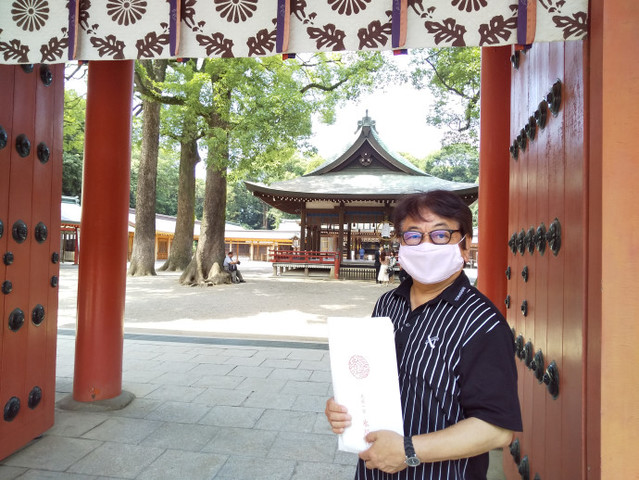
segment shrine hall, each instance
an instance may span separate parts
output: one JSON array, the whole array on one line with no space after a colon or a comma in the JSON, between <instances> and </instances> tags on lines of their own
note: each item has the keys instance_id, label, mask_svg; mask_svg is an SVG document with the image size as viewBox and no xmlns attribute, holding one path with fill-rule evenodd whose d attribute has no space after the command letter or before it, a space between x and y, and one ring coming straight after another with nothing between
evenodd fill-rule
<instances>
[{"instance_id":1,"label":"shrine hall","mask_svg":"<svg viewBox=\"0 0 639 480\"><path fill-rule=\"evenodd\" d=\"M321 252L337 252L340 259L353 260L353 254L363 248L368 258L381 246L391 248L392 228L390 221L396 202L402 195L441 189L456 192L469 206L478 198L478 184L453 182L425 173L399 154L392 151L386 146L376 128L376 123L367 113L357 124L358 136L349 148L335 159L326 162L311 172L300 177L267 185L246 181L246 186L257 198L286 213L300 215L301 219L300 249Z\"/></svg>"}]
</instances>

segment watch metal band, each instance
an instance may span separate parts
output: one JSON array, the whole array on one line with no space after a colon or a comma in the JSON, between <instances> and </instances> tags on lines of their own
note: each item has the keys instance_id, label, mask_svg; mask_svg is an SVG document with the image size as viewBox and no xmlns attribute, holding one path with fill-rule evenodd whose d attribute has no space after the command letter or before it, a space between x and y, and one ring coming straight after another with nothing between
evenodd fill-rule
<instances>
[{"instance_id":1,"label":"watch metal band","mask_svg":"<svg viewBox=\"0 0 639 480\"><path fill-rule=\"evenodd\" d=\"M412 437L408 436L404 436L404 445L406 458L405 463L409 466L413 467L418 466L421 462L417 456L412 442Z\"/></svg>"},{"instance_id":2,"label":"watch metal band","mask_svg":"<svg viewBox=\"0 0 639 480\"><path fill-rule=\"evenodd\" d=\"M415 456L415 452L411 437L409 436L405 436L404 439L404 443L405 453L407 457L410 457Z\"/></svg>"}]
</instances>

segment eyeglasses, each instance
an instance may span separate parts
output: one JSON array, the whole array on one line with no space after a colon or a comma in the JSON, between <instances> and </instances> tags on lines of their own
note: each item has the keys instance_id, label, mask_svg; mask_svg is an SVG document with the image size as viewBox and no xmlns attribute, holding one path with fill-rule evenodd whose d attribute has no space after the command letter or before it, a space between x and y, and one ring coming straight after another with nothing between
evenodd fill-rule
<instances>
[{"instance_id":1,"label":"eyeglasses","mask_svg":"<svg viewBox=\"0 0 639 480\"><path fill-rule=\"evenodd\" d=\"M407 231L402 233L401 236L405 244L409 246L415 246L421 244L425 235L428 235L433 244L442 245L448 244L451 240L453 233L462 231L460 230L454 230L440 229L438 230L434 230L430 232L424 233L417 231Z\"/></svg>"}]
</instances>

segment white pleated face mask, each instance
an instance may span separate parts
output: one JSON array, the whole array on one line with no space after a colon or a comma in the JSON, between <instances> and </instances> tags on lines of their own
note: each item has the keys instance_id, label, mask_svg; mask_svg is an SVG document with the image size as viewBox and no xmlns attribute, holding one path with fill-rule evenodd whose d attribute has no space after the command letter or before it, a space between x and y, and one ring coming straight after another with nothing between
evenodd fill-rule
<instances>
[{"instance_id":1,"label":"white pleated face mask","mask_svg":"<svg viewBox=\"0 0 639 480\"><path fill-rule=\"evenodd\" d=\"M398 257L401 267L416 281L423 284L433 284L441 282L445 280L461 270L465 262L464 261L459 245L465 238L464 236L458 243L454 244L439 245L425 242L415 246L401 245L399 249Z\"/></svg>"}]
</instances>

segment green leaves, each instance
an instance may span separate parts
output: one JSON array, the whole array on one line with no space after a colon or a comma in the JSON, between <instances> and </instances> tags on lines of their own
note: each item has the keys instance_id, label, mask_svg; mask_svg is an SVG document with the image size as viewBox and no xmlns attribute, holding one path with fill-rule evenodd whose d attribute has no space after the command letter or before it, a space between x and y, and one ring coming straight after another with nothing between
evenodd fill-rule
<instances>
[{"instance_id":1,"label":"green leaves","mask_svg":"<svg viewBox=\"0 0 639 480\"><path fill-rule=\"evenodd\" d=\"M81 196L84 142L86 101L85 99L73 90L65 90L63 122L63 194L73 196Z\"/></svg>"},{"instance_id":2,"label":"green leaves","mask_svg":"<svg viewBox=\"0 0 639 480\"><path fill-rule=\"evenodd\" d=\"M432 112L428 114L426 119L429 124L439 127L444 127L448 129L444 136L444 144L463 143L470 143L477 146L479 121L480 78L481 62L479 48L442 48L419 51L413 51L414 58L411 62L414 71L411 73L413 85L417 88L429 87L435 99L435 104Z\"/></svg>"},{"instance_id":3,"label":"green leaves","mask_svg":"<svg viewBox=\"0 0 639 480\"><path fill-rule=\"evenodd\" d=\"M456 182L471 183L477 183L479 174L479 153L476 147L471 145L470 144L453 144L445 146L440 150L430 155L425 159L423 167L424 171L440 178Z\"/></svg>"}]
</instances>

